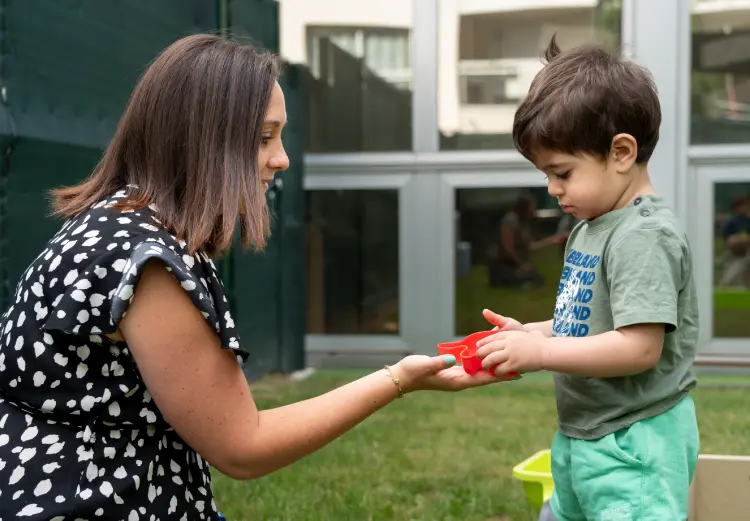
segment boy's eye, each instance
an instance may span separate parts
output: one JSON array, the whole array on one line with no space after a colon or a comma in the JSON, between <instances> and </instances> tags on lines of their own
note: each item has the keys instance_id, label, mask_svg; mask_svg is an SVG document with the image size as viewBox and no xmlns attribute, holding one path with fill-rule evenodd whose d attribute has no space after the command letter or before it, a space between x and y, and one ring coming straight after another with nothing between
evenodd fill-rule
<instances>
[{"instance_id":1,"label":"boy's eye","mask_svg":"<svg viewBox=\"0 0 750 521\"><path fill-rule=\"evenodd\" d=\"M557 179L564 180L568 178L570 174L570 171L562 173L555 173L545 174L545 179L549 180L550 176Z\"/></svg>"}]
</instances>

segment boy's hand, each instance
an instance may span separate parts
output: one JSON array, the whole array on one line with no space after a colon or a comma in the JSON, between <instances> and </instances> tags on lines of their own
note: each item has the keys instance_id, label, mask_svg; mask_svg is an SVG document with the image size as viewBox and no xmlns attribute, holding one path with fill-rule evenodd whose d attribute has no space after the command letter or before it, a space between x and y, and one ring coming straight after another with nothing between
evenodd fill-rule
<instances>
[{"instance_id":1,"label":"boy's hand","mask_svg":"<svg viewBox=\"0 0 750 521\"><path fill-rule=\"evenodd\" d=\"M495 326L492 330L503 331L525 331L523 324L512 318L503 316L486 309L482 311L484 318L491 324Z\"/></svg>"},{"instance_id":2,"label":"boy's hand","mask_svg":"<svg viewBox=\"0 0 750 521\"><path fill-rule=\"evenodd\" d=\"M501 331L493 335L481 340L476 344L480 347L477 352L477 357L482 361L483 369L488 369L495 365L499 364L495 371L496 375L511 372L535 372L544 369L544 345L545 338L543 334L535 332L530 333L521 331Z\"/></svg>"}]
</instances>

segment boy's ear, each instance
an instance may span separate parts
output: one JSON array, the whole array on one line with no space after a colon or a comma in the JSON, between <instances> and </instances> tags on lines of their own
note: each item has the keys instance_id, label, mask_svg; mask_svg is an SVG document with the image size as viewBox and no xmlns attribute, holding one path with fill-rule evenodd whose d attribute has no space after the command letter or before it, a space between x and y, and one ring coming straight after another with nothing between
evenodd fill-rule
<instances>
[{"instance_id":1,"label":"boy's ear","mask_svg":"<svg viewBox=\"0 0 750 521\"><path fill-rule=\"evenodd\" d=\"M613 137L610 152L610 160L614 162L617 171L621 173L630 170L636 160L638 150L638 146L634 137L629 134L622 133Z\"/></svg>"}]
</instances>

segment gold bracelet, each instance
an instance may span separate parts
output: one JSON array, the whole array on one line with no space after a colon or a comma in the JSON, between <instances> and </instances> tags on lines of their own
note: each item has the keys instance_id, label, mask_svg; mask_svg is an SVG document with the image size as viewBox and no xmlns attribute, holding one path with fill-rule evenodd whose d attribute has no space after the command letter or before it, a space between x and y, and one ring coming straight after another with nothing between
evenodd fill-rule
<instances>
[{"instance_id":1,"label":"gold bracelet","mask_svg":"<svg viewBox=\"0 0 750 521\"><path fill-rule=\"evenodd\" d=\"M386 365L384 367L386 374L392 381L398 390L399 398L403 398L405 395L400 383L400 379L394 375L392 371L390 366Z\"/></svg>"}]
</instances>

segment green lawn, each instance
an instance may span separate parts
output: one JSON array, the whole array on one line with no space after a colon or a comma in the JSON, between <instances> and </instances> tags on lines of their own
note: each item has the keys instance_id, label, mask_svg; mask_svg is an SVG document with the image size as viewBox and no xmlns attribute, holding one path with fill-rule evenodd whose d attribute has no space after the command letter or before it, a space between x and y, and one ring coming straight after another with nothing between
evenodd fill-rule
<instances>
[{"instance_id":1,"label":"green lawn","mask_svg":"<svg viewBox=\"0 0 750 521\"><path fill-rule=\"evenodd\" d=\"M236 482L215 473L216 503L230 521L250 520L279 521L394 520L419 521L529 521L537 518L527 505L520 483L512 478L511 467L536 451L548 447L555 430L555 409L552 385L548 375L530 375L520 381L457 393L416 393L392 404L328 447L288 468L253 482ZM695 391L702 437L702 452L750 454L750 415L746 408L750 390L710 388L709 384L725 379L703 378L704 388ZM347 371L325 371L299 383L271 379L253 385L254 396L262 409L314 396L357 377L362 373ZM747 378L733 377L731 383L750 383Z\"/></svg>"},{"instance_id":2,"label":"green lawn","mask_svg":"<svg viewBox=\"0 0 750 521\"><path fill-rule=\"evenodd\" d=\"M733 289L715 289L714 294L713 319L714 336L718 338L750 338L750 293L746 291ZM723 241L719 239L714 239L714 281L719 282L722 269L720 259L723 254Z\"/></svg>"}]
</instances>

